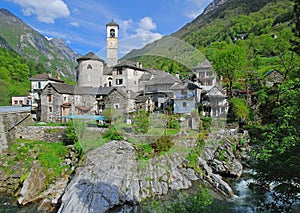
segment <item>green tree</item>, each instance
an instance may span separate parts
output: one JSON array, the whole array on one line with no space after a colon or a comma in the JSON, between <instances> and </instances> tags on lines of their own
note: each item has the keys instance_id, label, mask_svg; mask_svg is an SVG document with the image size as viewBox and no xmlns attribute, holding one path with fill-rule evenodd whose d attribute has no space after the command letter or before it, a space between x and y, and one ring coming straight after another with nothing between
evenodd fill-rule
<instances>
[{"instance_id":1,"label":"green tree","mask_svg":"<svg viewBox=\"0 0 300 213\"><path fill-rule=\"evenodd\" d=\"M233 111L236 118L242 118L246 120L249 120L249 116L250 112L249 107L247 105L246 101L244 99L236 98L232 98L228 101L233 105Z\"/></svg>"},{"instance_id":2,"label":"green tree","mask_svg":"<svg viewBox=\"0 0 300 213\"><path fill-rule=\"evenodd\" d=\"M235 45L228 45L223 48L225 49L220 49L215 55L213 58L213 65L219 76L223 77L224 79L228 81L228 90L231 97L232 95L232 89L234 81L238 80L238 78L242 77L244 70L245 72L246 62L246 53L243 47L242 47Z\"/></svg>"},{"instance_id":3,"label":"green tree","mask_svg":"<svg viewBox=\"0 0 300 213\"><path fill-rule=\"evenodd\" d=\"M273 107L269 109L269 117L274 118L271 120L265 120L265 124L255 129L255 131L250 131L250 135L255 145L254 154L255 158L254 165L256 172L255 179L263 186L268 186L273 185L273 188L271 192L274 202L265 204L269 207L277 211L290 212L293 204L299 199L300 188L299 184L300 180L300 158L299 154L300 148L300 110L299 106L300 100L300 79L298 78L293 80L289 80L280 86L281 93L280 96L281 102L276 102L276 98L270 99L268 100L276 103L271 103ZM269 102L264 104L269 105ZM277 94L273 94L275 97Z\"/></svg>"},{"instance_id":4,"label":"green tree","mask_svg":"<svg viewBox=\"0 0 300 213\"><path fill-rule=\"evenodd\" d=\"M294 15L295 27L293 31L295 35L295 37L292 41L293 47L293 51L299 55L300 55L300 0L294 0Z\"/></svg>"},{"instance_id":5,"label":"green tree","mask_svg":"<svg viewBox=\"0 0 300 213\"><path fill-rule=\"evenodd\" d=\"M145 110L141 110L136 113L134 118L135 122L135 123L137 127L136 131L139 133L147 133L150 125L150 121L148 115L148 114Z\"/></svg>"}]
</instances>

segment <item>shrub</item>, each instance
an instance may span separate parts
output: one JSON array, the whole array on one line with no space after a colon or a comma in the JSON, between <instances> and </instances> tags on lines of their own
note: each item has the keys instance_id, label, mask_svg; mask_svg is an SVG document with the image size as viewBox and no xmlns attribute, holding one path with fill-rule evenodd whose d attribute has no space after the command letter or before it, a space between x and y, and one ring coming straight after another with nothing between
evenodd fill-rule
<instances>
[{"instance_id":1,"label":"shrub","mask_svg":"<svg viewBox=\"0 0 300 213\"><path fill-rule=\"evenodd\" d=\"M111 140L122 140L123 138L122 134L114 127L116 126L111 126L108 131L104 133L103 138L105 138Z\"/></svg>"},{"instance_id":2,"label":"shrub","mask_svg":"<svg viewBox=\"0 0 300 213\"><path fill-rule=\"evenodd\" d=\"M135 127L135 131L138 133L147 133L150 125L150 121L148 117L148 113L144 110L140 110L142 111L137 112L135 116L135 123L137 127L136 129Z\"/></svg>"},{"instance_id":3,"label":"shrub","mask_svg":"<svg viewBox=\"0 0 300 213\"><path fill-rule=\"evenodd\" d=\"M162 152L166 152L169 151L174 144L174 143L171 138L170 136L161 136L160 138L153 143L151 145L155 152L159 154Z\"/></svg>"},{"instance_id":4,"label":"shrub","mask_svg":"<svg viewBox=\"0 0 300 213\"><path fill-rule=\"evenodd\" d=\"M148 144L137 144L136 149L137 149L138 159L145 159L147 160L153 157L153 151L152 147Z\"/></svg>"}]
</instances>

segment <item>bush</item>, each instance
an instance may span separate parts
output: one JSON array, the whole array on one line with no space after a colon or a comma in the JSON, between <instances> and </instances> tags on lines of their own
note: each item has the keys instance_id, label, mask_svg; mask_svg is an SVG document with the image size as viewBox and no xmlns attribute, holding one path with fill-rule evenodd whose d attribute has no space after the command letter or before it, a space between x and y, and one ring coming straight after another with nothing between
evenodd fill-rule
<instances>
[{"instance_id":1,"label":"bush","mask_svg":"<svg viewBox=\"0 0 300 213\"><path fill-rule=\"evenodd\" d=\"M137 127L136 129L135 127L135 131L138 133L147 133L150 125L150 121L148 117L148 113L144 110L140 110L142 111L137 112L135 116L135 123Z\"/></svg>"},{"instance_id":2,"label":"bush","mask_svg":"<svg viewBox=\"0 0 300 213\"><path fill-rule=\"evenodd\" d=\"M161 137L153 143L151 145L155 152L159 154L163 152L165 152L169 151L174 144L174 143L171 138L170 136L163 136Z\"/></svg>"},{"instance_id":3,"label":"bush","mask_svg":"<svg viewBox=\"0 0 300 213\"><path fill-rule=\"evenodd\" d=\"M72 121L68 121L70 122L67 122L66 126L67 124L67 126L65 134L66 136L66 140L64 142L67 144L73 144L77 142L78 142L78 135L77 135L75 130L74 123Z\"/></svg>"},{"instance_id":4,"label":"bush","mask_svg":"<svg viewBox=\"0 0 300 213\"><path fill-rule=\"evenodd\" d=\"M111 140L122 140L123 138L123 137L119 131L117 130L116 130L115 126L111 126L108 131L104 133L103 138L105 138Z\"/></svg>"},{"instance_id":5,"label":"bush","mask_svg":"<svg viewBox=\"0 0 300 213\"><path fill-rule=\"evenodd\" d=\"M138 159L145 159L147 160L153 157L153 151L152 147L148 144L137 144L136 149L137 149Z\"/></svg>"}]
</instances>

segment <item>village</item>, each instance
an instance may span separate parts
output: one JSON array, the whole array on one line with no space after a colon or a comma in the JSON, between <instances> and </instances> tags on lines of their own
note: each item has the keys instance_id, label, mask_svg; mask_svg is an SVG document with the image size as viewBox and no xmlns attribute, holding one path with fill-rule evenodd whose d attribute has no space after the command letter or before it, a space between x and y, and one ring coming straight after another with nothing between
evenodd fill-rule
<instances>
[{"instance_id":1,"label":"village","mask_svg":"<svg viewBox=\"0 0 300 213\"><path fill-rule=\"evenodd\" d=\"M140 110L144 110L149 113L156 112L190 115L194 109L200 112L199 107L203 106L202 113L206 116L211 116L218 117L226 114L228 107L225 91L221 87L215 72L213 70L211 63L207 60L201 61L198 65L193 68L194 80L184 79L180 79L179 74L173 75L163 71L144 68L142 64L138 62L122 61L118 63L118 43L119 25L112 21L106 25L107 37L107 63L102 59L98 57L95 53L91 52L77 59L78 64L77 68L76 85L65 84L60 78L60 73L57 77L50 74L40 74L30 78L31 83L30 96L22 99L15 97L12 98L12 105L21 105L27 102L31 106L31 110L33 117L36 121L61 123L73 118L84 118L95 120L102 122L103 118L102 114L105 109L113 109L123 114L129 114Z\"/></svg>"}]
</instances>

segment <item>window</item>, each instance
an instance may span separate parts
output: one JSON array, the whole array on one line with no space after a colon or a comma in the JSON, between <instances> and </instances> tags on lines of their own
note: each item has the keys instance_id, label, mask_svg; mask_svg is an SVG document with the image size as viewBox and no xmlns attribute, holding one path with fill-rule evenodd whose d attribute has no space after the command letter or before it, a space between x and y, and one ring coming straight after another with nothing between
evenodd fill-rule
<instances>
[{"instance_id":1,"label":"window","mask_svg":"<svg viewBox=\"0 0 300 213\"><path fill-rule=\"evenodd\" d=\"M47 98L48 96L48 102L51 103L52 101L52 95L50 94L48 94Z\"/></svg>"},{"instance_id":2,"label":"window","mask_svg":"<svg viewBox=\"0 0 300 213\"><path fill-rule=\"evenodd\" d=\"M18 101L16 100L14 100L14 104L17 105L18 103Z\"/></svg>"},{"instance_id":3,"label":"window","mask_svg":"<svg viewBox=\"0 0 300 213\"><path fill-rule=\"evenodd\" d=\"M19 104L22 105L23 103L22 99L21 101L20 99Z\"/></svg>"},{"instance_id":4,"label":"window","mask_svg":"<svg viewBox=\"0 0 300 213\"><path fill-rule=\"evenodd\" d=\"M185 103L184 101L182 104L183 107L186 107L187 105L186 101Z\"/></svg>"},{"instance_id":5,"label":"window","mask_svg":"<svg viewBox=\"0 0 300 213\"><path fill-rule=\"evenodd\" d=\"M117 69L117 75L122 75L122 69Z\"/></svg>"},{"instance_id":6,"label":"window","mask_svg":"<svg viewBox=\"0 0 300 213\"><path fill-rule=\"evenodd\" d=\"M88 64L87 69L92 69L92 68L91 64Z\"/></svg>"},{"instance_id":7,"label":"window","mask_svg":"<svg viewBox=\"0 0 300 213\"><path fill-rule=\"evenodd\" d=\"M123 83L123 79L116 79L116 85L122 85Z\"/></svg>"},{"instance_id":8,"label":"window","mask_svg":"<svg viewBox=\"0 0 300 213\"><path fill-rule=\"evenodd\" d=\"M114 38L115 36L115 31L116 30L112 29L110 31L110 37Z\"/></svg>"},{"instance_id":9,"label":"window","mask_svg":"<svg viewBox=\"0 0 300 213\"><path fill-rule=\"evenodd\" d=\"M38 82L37 84L37 88L40 89L41 89L41 82Z\"/></svg>"},{"instance_id":10,"label":"window","mask_svg":"<svg viewBox=\"0 0 300 213\"><path fill-rule=\"evenodd\" d=\"M52 107L49 107L49 113L52 113Z\"/></svg>"},{"instance_id":11,"label":"window","mask_svg":"<svg viewBox=\"0 0 300 213\"><path fill-rule=\"evenodd\" d=\"M114 109L119 109L119 104L114 104Z\"/></svg>"}]
</instances>

